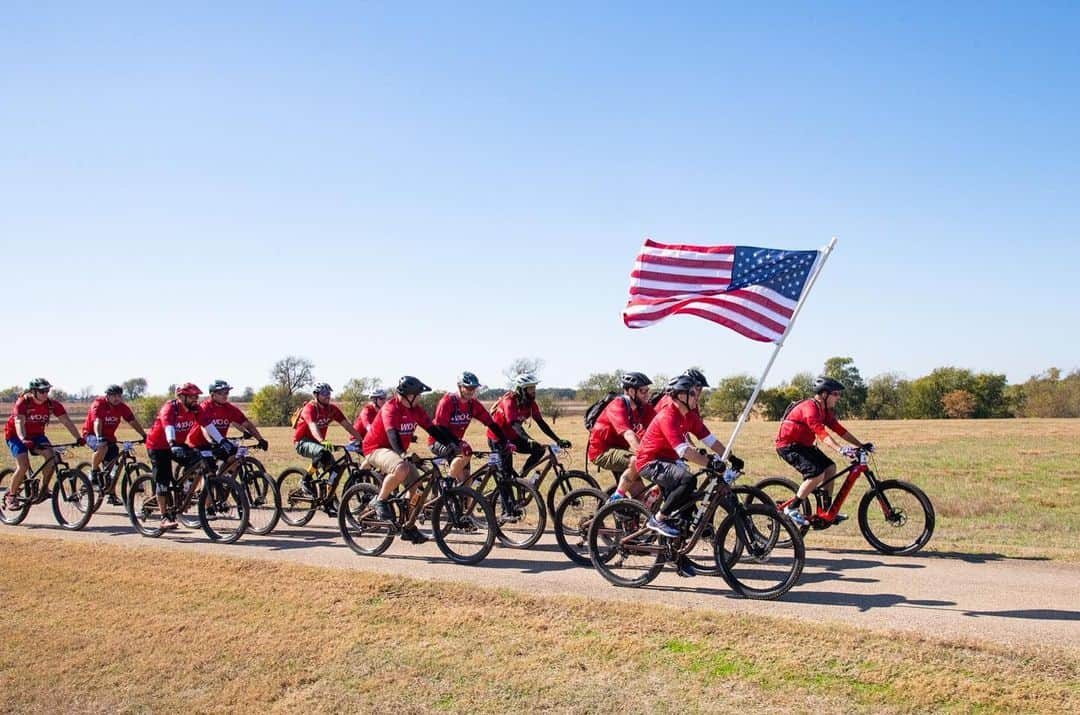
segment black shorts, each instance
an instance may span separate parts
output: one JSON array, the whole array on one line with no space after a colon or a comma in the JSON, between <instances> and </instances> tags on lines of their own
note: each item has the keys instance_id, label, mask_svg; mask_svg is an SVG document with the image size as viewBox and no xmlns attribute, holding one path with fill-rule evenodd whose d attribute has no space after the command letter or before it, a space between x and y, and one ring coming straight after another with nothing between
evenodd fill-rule
<instances>
[{"instance_id":1,"label":"black shorts","mask_svg":"<svg viewBox=\"0 0 1080 715\"><path fill-rule=\"evenodd\" d=\"M779 456L798 471L802 475L804 480L817 477L830 467L835 467L835 463L817 447L796 444L776 449Z\"/></svg>"}]
</instances>

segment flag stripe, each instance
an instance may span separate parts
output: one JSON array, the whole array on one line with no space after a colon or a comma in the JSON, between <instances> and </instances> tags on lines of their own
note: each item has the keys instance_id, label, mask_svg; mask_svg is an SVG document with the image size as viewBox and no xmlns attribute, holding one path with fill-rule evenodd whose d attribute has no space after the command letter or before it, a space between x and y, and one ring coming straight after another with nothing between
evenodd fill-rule
<instances>
[{"instance_id":1,"label":"flag stripe","mask_svg":"<svg viewBox=\"0 0 1080 715\"><path fill-rule=\"evenodd\" d=\"M631 277L643 280L650 280L662 282L666 281L670 282L717 286L725 287L730 284L730 274L723 276L700 276L651 271L644 271L636 270L631 273Z\"/></svg>"},{"instance_id":2,"label":"flag stripe","mask_svg":"<svg viewBox=\"0 0 1080 715\"><path fill-rule=\"evenodd\" d=\"M773 313L757 309L757 306L744 304L723 298L692 298L661 305L628 307L626 312L638 320L658 320L673 312L681 311L687 306L693 306L702 310L714 310L740 316L756 323L761 330L781 334L788 320L788 316L779 316Z\"/></svg>"},{"instance_id":3,"label":"flag stripe","mask_svg":"<svg viewBox=\"0 0 1080 715\"><path fill-rule=\"evenodd\" d=\"M733 254L736 247L731 245L715 246L685 245L687 244L665 244L657 242L650 238L646 238L644 246L645 249L654 249L658 251L677 251L700 255Z\"/></svg>"}]
</instances>

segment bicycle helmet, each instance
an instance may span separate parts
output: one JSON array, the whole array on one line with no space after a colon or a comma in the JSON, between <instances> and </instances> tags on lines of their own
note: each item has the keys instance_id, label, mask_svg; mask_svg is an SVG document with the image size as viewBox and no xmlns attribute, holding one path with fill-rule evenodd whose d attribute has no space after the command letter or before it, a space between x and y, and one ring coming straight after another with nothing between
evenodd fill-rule
<instances>
[{"instance_id":1,"label":"bicycle helmet","mask_svg":"<svg viewBox=\"0 0 1080 715\"><path fill-rule=\"evenodd\" d=\"M827 392L842 392L845 388L843 384L833 378L826 376L818 376L813 383L814 394L821 394Z\"/></svg>"},{"instance_id":2,"label":"bicycle helmet","mask_svg":"<svg viewBox=\"0 0 1080 715\"><path fill-rule=\"evenodd\" d=\"M331 386L327 383L323 382L319 382L312 387L312 391L313 395L329 395L333 392Z\"/></svg>"},{"instance_id":3,"label":"bicycle helmet","mask_svg":"<svg viewBox=\"0 0 1080 715\"><path fill-rule=\"evenodd\" d=\"M231 388L233 387L224 380L217 379L210 384L208 388L208 392L224 391L233 389Z\"/></svg>"},{"instance_id":4,"label":"bicycle helmet","mask_svg":"<svg viewBox=\"0 0 1080 715\"><path fill-rule=\"evenodd\" d=\"M457 384L462 387L475 388L480 388L480 382L478 378L474 373L467 371L463 371L459 377Z\"/></svg>"},{"instance_id":5,"label":"bicycle helmet","mask_svg":"<svg viewBox=\"0 0 1080 715\"><path fill-rule=\"evenodd\" d=\"M47 379L39 377L31 380L28 385L28 389L32 391L38 391L36 390L45 391L50 390L52 386Z\"/></svg>"},{"instance_id":6,"label":"bicycle helmet","mask_svg":"<svg viewBox=\"0 0 1080 715\"><path fill-rule=\"evenodd\" d=\"M178 386L175 389L175 396L197 396L203 393L201 390L196 384L189 382Z\"/></svg>"},{"instance_id":7,"label":"bicycle helmet","mask_svg":"<svg viewBox=\"0 0 1080 715\"><path fill-rule=\"evenodd\" d=\"M699 370L695 368L688 368L683 374L683 375L693 380L697 386L704 388L710 387L703 373Z\"/></svg>"},{"instance_id":8,"label":"bicycle helmet","mask_svg":"<svg viewBox=\"0 0 1080 715\"><path fill-rule=\"evenodd\" d=\"M122 395L123 391L122 387L115 384L113 384L106 387L104 394L107 396L116 395Z\"/></svg>"},{"instance_id":9,"label":"bicycle helmet","mask_svg":"<svg viewBox=\"0 0 1080 715\"><path fill-rule=\"evenodd\" d=\"M387 399L387 394L386 390L380 387L372 390L370 394L370 399Z\"/></svg>"},{"instance_id":10,"label":"bicycle helmet","mask_svg":"<svg viewBox=\"0 0 1080 715\"><path fill-rule=\"evenodd\" d=\"M539 381L533 373L529 372L525 372L515 376L513 380L513 388L519 392L530 386L535 386L539 384Z\"/></svg>"},{"instance_id":11,"label":"bicycle helmet","mask_svg":"<svg viewBox=\"0 0 1080 715\"><path fill-rule=\"evenodd\" d=\"M414 376L407 375L400 378L396 390L397 394L405 396L412 395L418 395L422 393L431 391L431 388Z\"/></svg>"},{"instance_id":12,"label":"bicycle helmet","mask_svg":"<svg viewBox=\"0 0 1080 715\"><path fill-rule=\"evenodd\" d=\"M698 382L691 377L685 374L676 377L669 381L666 387L666 392L672 396L683 391L688 393L698 386Z\"/></svg>"},{"instance_id":13,"label":"bicycle helmet","mask_svg":"<svg viewBox=\"0 0 1080 715\"><path fill-rule=\"evenodd\" d=\"M624 389L629 389L645 387L652 384L652 381L642 373L638 372L628 372L623 375L621 379L621 384Z\"/></svg>"}]
</instances>

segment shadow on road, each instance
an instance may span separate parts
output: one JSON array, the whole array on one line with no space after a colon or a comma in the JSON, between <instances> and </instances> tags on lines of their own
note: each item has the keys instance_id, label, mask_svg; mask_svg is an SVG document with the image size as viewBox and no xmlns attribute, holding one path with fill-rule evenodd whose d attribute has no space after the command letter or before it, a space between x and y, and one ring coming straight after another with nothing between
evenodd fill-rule
<instances>
[{"instance_id":1,"label":"shadow on road","mask_svg":"<svg viewBox=\"0 0 1080 715\"><path fill-rule=\"evenodd\" d=\"M1080 621L1080 611L1072 611L1052 609L1028 609L1024 610L992 611L964 611L963 615L971 617L978 617L982 616L1041 620Z\"/></svg>"}]
</instances>

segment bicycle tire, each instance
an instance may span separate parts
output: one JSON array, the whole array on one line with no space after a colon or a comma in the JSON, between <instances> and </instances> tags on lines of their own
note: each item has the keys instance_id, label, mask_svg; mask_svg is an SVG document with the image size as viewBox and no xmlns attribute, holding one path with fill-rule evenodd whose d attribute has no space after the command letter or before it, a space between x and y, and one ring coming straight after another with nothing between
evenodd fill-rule
<instances>
[{"instance_id":1,"label":"bicycle tire","mask_svg":"<svg viewBox=\"0 0 1080 715\"><path fill-rule=\"evenodd\" d=\"M600 508L589 529L588 543L591 562L595 569L609 582L619 587L638 587L648 584L659 575L665 562L664 554L655 550L660 544L658 536L643 527L652 514L642 503L629 499L623 499L613 502L609 502ZM632 566L625 566L631 557L635 557Z\"/></svg>"},{"instance_id":2,"label":"bicycle tire","mask_svg":"<svg viewBox=\"0 0 1080 715\"><path fill-rule=\"evenodd\" d=\"M188 497L186 507L176 513L176 520L185 527L189 529L198 529L202 527L202 523L198 513L198 506L207 483L207 475L203 474L202 461L179 470L176 477L177 483L183 485L189 480L201 479L200 486Z\"/></svg>"},{"instance_id":3,"label":"bicycle tire","mask_svg":"<svg viewBox=\"0 0 1080 715\"><path fill-rule=\"evenodd\" d=\"M88 477L77 469L67 469L58 474L53 486L51 502L55 520L63 528L70 530L79 530L83 528L94 513L94 506L97 500L94 489Z\"/></svg>"},{"instance_id":4,"label":"bicycle tire","mask_svg":"<svg viewBox=\"0 0 1080 715\"><path fill-rule=\"evenodd\" d=\"M313 495L307 493L301 488L302 478L308 475L307 470L296 468L288 468L281 472L276 482L276 486L279 497L281 519L287 524L293 526L304 526L309 523L314 516L317 508Z\"/></svg>"},{"instance_id":5,"label":"bicycle tire","mask_svg":"<svg viewBox=\"0 0 1080 715\"><path fill-rule=\"evenodd\" d=\"M715 559L715 536L728 512L719 506L713 513L713 523L705 527L693 551L685 557L699 575L712 576L721 576L721 570ZM744 504L758 503L772 505L775 509L775 503L766 493L754 486L748 485L731 486L731 491ZM734 550L726 553L725 557L730 564L737 563L742 553L741 543L737 542L732 546Z\"/></svg>"},{"instance_id":6,"label":"bicycle tire","mask_svg":"<svg viewBox=\"0 0 1080 715\"><path fill-rule=\"evenodd\" d=\"M547 519L547 511L539 491L526 479L514 479L510 486L512 493L511 506L521 512L521 516L516 520L507 514L497 484L484 496L491 506L494 515L498 539L502 545L509 548L526 549L536 544L543 534Z\"/></svg>"},{"instance_id":7,"label":"bicycle tire","mask_svg":"<svg viewBox=\"0 0 1080 715\"><path fill-rule=\"evenodd\" d=\"M126 466L123 474L120 480L120 498L125 508L128 502L127 495L132 483L139 477L152 474L152 468L147 464L140 462L135 462Z\"/></svg>"},{"instance_id":8,"label":"bicycle tire","mask_svg":"<svg viewBox=\"0 0 1080 715\"><path fill-rule=\"evenodd\" d=\"M764 492L774 503L779 513L783 511L781 505L796 496L800 486L791 480L783 477L769 477L756 483L755 487ZM805 518L809 521L812 515L811 498L803 499L800 508ZM796 526L801 535L805 537L810 528L808 524L802 527Z\"/></svg>"},{"instance_id":9,"label":"bicycle tire","mask_svg":"<svg viewBox=\"0 0 1080 715\"><path fill-rule=\"evenodd\" d=\"M572 491L559 503L553 516L553 529L557 543L567 557L576 564L583 566L592 566L588 544L588 528L598 510L607 502L609 497L605 492L590 487Z\"/></svg>"},{"instance_id":10,"label":"bicycle tire","mask_svg":"<svg viewBox=\"0 0 1080 715\"><path fill-rule=\"evenodd\" d=\"M904 555L916 553L928 543L934 531L936 519L934 508L926 494L914 484L898 480L885 480L864 494L858 508L858 521L861 532L870 545L881 553L889 555ZM916 523L916 535L912 540L905 536L902 544L898 546L886 542L887 528L898 529L908 525L917 504L922 513L921 527ZM871 514L879 514L882 520L880 530L871 525ZM879 504L880 512L871 511L871 503ZM905 497L905 494L913 497L914 501Z\"/></svg>"},{"instance_id":11,"label":"bicycle tire","mask_svg":"<svg viewBox=\"0 0 1080 715\"><path fill-rule=\"evenodd\" d=\"M339 530L346 543L354 552L368 556L378 556L385 552L393 542L397 526L377 519L369 504L378 496L378 489L373 485L361 483L351 487L342 495L338 515Z\"/></svg>"},{"instance_id":12,"label":"bicycle tire","mask_svg":"<svg viewBox=\"0 0 1080 715\"><path fill-rule=\"evenodd\" d=\"M205 534L213 541L225 544L232 544L239 540L248 528L249 508L244 491L233 478L214 475L205 478L204 486L198 505L199 520Z\"/></svg>"},{"instance_id":13,"label":"bicycle tire","mask_svg":"<svg viewBox=\"0 0 1080 715\"><path fill-rule=\"evenodd\" d=\"M588 488L599 488L599 484L592 475L580 470L564 470L557 474L547 492L545 505L549 514L553 514L558 502L565 498L569 493L577 489Z\"/></svg>"},{"instance_id":14,"label":"bicycle tire","mask_svg":"<svg viewBox=\"0 0 1080 715\"><path fill-rule=\"evenodd\" d=\"M805 544L796 526L773 507L754 504L727 516L718 528L716 542L716 560L726 583L739 596L755 600L774 600L785 594L798 582L805 564ZM743 544L743 550L749 558L744 558L741 563L730 563L721 555L730 537L737 541L741 541L735 520L740 518L752 523L747 525L755 544ZM759 543L755 536L767 531L774 535ZM768 529L762 529L761 523L769 523Z\"/></svg>"},{"instance_id":15,"label":"bicycle tire","mask_svg":"<svg viewBox=\"0 0 1080 715\"><path fill-rule=\"evenodd\" d=\"M477 491L468 486L458 485L445 490L432 506L431 522L436 543L442 553L450 560L460 564L473 565L482 562L493 548L499 530L491 504Z\"/></svg>"},{"instance_id":16,"label":"bicycle tire","mask_svg":"<svg viewBox=\"0 0 1080 715\"><path fill-rule=\"evenodd\" d=\"M144 537L153 538L159 537L165 532L158 526L161 516L156 500L154 478L150 475L145 475L137 478L130 487L126 504L126 510L130 521L135 530Z\"/></svg>"},{"instance_id":17,"label":"bicycle tire","mask_svg":"<svg viewBox=\"0 0 1080 715\"><path fill-rule=\"evenodd\" d=\"M24 478L20 488L22 495L22 504L19 509L11 510L7 509L4 504L14 470L8 467L7 469L0 470L0 521L8 525L18 525L25 519L31 506L29 498L29 479Z\"/></svg>"},{"instance_id":18,"label":"bicycle tire","mask_svg":"<svg viewBox=\"0 0 1080 715\"><path fill-rule=\"evenodd\" d=\"M248 531L256 535L266 535L272 532L278 522L280 515L280 499L275 481L270 478L265 471L244 471L241 482L249 507L249 516Z\"/></svg>"}]
</instances>

